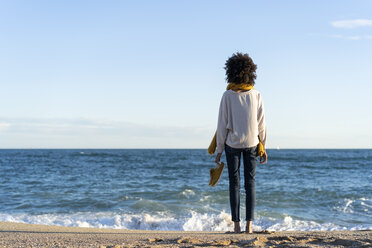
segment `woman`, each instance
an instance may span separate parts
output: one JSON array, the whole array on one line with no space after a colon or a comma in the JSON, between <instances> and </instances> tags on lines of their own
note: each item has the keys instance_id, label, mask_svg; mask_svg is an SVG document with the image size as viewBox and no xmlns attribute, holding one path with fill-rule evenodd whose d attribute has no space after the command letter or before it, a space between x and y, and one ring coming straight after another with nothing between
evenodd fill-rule
<instances>
[{"instance_id":1,"label":"woman","mask_svg":"<svg viewBox=\"0 0 372 248\"><path fill-rule=\"evenodd\" d=\"M220 104L217 131L217 155L214 162L219 163L223 150L225 151L228 168L229 180L230 203L232 218L235 233L240 233L240 163L241 157L243 157L245 186L246 194L246 233L253 233L252 226L252 222L254 217L255 195L255 174L257 162L259 142L265 147L266 139L266 128L264 111L262 98L260 93L253 88L256 77L256 66L248 54L236 53L226 61L225 67L226 73L226 78L229 84L222 97ZM268 157L265 150L260 158L260 164L266 163Z\"/></svg>"}]
</instances>

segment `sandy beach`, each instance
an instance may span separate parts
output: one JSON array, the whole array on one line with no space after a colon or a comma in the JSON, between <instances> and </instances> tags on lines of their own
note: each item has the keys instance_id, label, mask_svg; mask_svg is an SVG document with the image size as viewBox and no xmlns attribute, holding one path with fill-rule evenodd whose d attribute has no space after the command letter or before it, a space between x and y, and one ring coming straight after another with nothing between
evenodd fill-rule
<instances>
[{"instance_id":1,"label":"sandy beach","mask_svg":"<svg viewBox=\"0 0 372 248\"><path fill-rule=\"evenodd\" d=\"M111 229L87 228L54 226L6 222L0 222L0 247L112 247L118 248L125 247L214 247L220 247L224 246L231 247L372 247L372 230L352 231L339 231L283 232L244 234L235 234L220 232L195 232L173 231L153 231L133 230Z\"/></svg>"}]
</instances>

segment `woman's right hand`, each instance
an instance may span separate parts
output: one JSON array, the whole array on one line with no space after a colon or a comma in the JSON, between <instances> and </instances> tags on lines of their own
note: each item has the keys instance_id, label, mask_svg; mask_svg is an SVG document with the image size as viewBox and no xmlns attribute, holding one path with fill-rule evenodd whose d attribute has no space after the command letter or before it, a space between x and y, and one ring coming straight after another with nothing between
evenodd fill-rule
<instances>
[{"instance_id":1,"label":"woman's right hand","mask_svg":"<svg viewBox=\"0 0 372 248\"><path fill-rule=\"evenodd\" d=\"M216 156L215 161L218 165L220 162L221 157L222 153L218 153Z\"/></svg>"}]
</instances>

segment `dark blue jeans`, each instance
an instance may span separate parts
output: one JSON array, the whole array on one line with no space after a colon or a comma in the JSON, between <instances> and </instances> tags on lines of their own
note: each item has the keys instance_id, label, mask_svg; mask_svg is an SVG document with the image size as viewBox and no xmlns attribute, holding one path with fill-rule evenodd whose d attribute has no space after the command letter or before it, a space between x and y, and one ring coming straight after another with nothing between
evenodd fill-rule
<instances>
[{"instance_id":1,"label":"dark blue jeans","mask_svg":"<svg viewBox=\"0 0 372 248\"><path fill-rule=\"evenodd\" d=\"M229 180L230 202L231 211L232 217L232 221L236 222L240 220L240 165L241 157L243 157L244 171L244 179L246 195L246 220L250 221L254 219L255 195L255 174L256 172L258 147L244 148L241 149L233 148L225 144L225 151L228 168Z\"/></svg>"}]
</instances>

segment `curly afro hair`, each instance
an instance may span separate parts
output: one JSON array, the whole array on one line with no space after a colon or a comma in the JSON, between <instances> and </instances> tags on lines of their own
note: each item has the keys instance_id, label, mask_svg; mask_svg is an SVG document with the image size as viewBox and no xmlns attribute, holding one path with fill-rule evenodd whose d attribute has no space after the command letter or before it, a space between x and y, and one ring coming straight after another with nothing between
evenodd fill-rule
<instances>
[{"instance_id":1,"label":"curly afro hair","mask_svg":"<svg viewBox=\"0 0 372 248\"><path fill-rule=\"evenodd\" d=\"M257 65L256 65L248 54L243 54L239 52L238 52L234 54L226 61L224 69L226 70L226 79L228 83L243 84L249 84L253 86L255 84L256 74Z\"/></svg>"}]
</instances>

